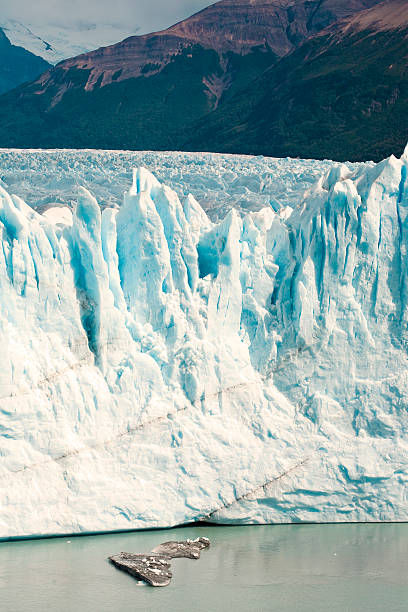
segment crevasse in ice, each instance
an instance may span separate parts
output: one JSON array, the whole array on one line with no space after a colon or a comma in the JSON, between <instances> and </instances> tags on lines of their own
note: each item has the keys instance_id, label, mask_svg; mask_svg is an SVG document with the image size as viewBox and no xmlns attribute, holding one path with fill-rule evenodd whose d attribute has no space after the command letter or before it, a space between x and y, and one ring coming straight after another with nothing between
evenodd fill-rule
<instances>
[{"instance_id":1,"label":"crevasse in ice","mask_svg":"<svg viewBox=\"0 0 408 612\"><path fill-rule=\"evenodd\" d=\"M240 216L233 208L220 223L212 223L191 194L182 203L176 193L140 167L121 207L102 210L90 192L81 188L75 210L52 209L41 215L0 185L0 537L85 532L168 526L201 519L225 523L408 520L407 488L408 426L408 217L408 150L400 160L392 157L375 166L350 167L334 164L293 211L268 208Z\"/></svg>"}]
</instances>

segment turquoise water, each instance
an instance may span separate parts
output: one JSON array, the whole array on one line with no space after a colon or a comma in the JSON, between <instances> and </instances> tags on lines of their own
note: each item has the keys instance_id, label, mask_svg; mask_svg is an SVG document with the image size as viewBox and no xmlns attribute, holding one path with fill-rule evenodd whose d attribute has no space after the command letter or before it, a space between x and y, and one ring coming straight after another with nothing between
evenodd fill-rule
<instances>
[{"instance_id":1,"label":"turquoise water","mask_svg":"<svg viewBox=\"0 0 408 612\"><path fill-rule=\"evenodd\" d=\"M129 612L138 611L245 612L249 611L312 612L394 612L408 611L408 524L383 524L379 525L313 525L234 527L192 527L163 531L154 531L86 537L40 540L0 544L0 612ZM180 559L172 560L173 578L170 586L163 588L141 586L129 576L117 570L106 561L108 555L122 551L143 553L165 540L193 538L206 535L211 541L211 549L203 552L199 561Z\"/></svg>"}]
</instances>

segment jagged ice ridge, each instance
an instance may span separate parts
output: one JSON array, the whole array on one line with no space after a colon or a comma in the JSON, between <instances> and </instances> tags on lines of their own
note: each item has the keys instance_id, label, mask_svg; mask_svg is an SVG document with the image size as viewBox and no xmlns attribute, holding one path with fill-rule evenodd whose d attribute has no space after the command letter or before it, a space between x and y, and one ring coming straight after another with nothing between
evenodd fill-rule
<instances>
[{"instance_id":1,"label":"jagged ice ridge","mask_svg":"<svg viewBox=\"0 0 408 612\"><path fill-rule=\"evenodd\" d=\"M392 157L379 164L355 168L334 164L297 207L240 214L231 209L222 221L213 224L191 194L181 202L176 193L140 167L121 207L101 209L93 195L83 187L73 214L68 208L51 209L41 215L0 185L0 416L0 537L88 532L168 526L199 520L234 523L408 520L407 484L408 370L407 345L408 150L400 160Z\"/></svg>"}]
</instances>

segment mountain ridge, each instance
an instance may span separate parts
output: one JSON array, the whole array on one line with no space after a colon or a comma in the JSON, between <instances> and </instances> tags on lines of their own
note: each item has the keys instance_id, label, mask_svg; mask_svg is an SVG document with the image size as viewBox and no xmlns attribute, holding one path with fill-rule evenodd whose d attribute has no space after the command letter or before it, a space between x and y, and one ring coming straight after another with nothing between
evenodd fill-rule
<instances>
[{"instance_id":1,"label":"mountain ridge","mask_svg":"<svg viewBox=\"0 0 408 612\"><path fill-rule=\"evenodd\" d=\"M0 94L14 88L25 82L28 82L36 78L51 65L43 59L35 55L23 48L12 44L4 31L0 27Z\"/></svg>"},{"instance_id":2,"label":"mountain ridge","mask_svg":"<svg viewBox=\"0 0 408 612\"><path fill-rule=\"evenodd\" d=\"M408 27L408 4L403 0L393 0L390 4L384 1L362 12L351 17L345 29L358 30L368 30L371 26L375 31L384 30L401 29L399 28ZM391 12L389 6L393 6Z\"/></svg>"},{"instance_id":3,"label":"mountain ridge","mask_svg":"<svg viewBox=\"0 0 408 612\"><path fill-rule=\"evenodd\" d=\"M408 109L408 6L400 0L389 0L360 13L349 20L342 20L334 26L324 30L264 73L246 89L238 92L227 108L218 110L197 123L193 137L183 143L183 147L196 150L209 144L222 153L239 150L243 153L340 159L359 162L362 158L380 160L391 150L403 152L408 135L404 117Z\"/></svg>"},{"instance_id":4,"label":"mountain ridge","mask_svg":"<svg viewBox=\"0 0 408 612\"><path fill-rule=\"evenodd\" d=\"M318 55L324 51L324 37L347 36L343 31L354 18L383 4L377 0L354 0L346 6L338 0L255 0L222 0L164 31L141 36L133 36L117 44L66 60L45 73L36 81L0 99L0 107L6 119L4 128L0 130L0 146L171 150L184 149L276 155L291 155L345 158L348 148L334 147L323 141L321 151L309 146L310 131L305 142L292 146L280 127L269 137L270 129L260 119L255 141L248 117L252 107L260 108L263 94L267 97L263 110L265 117L270 117L269 106L275 107L271 122L282 110L276 110L276 99L285 110L291 98L276 97L273 87L259 86L259 78L266 83L272 74L280 74L280 88L289 80L279 65L287 65L288 75L296 71L295 62L305 62L307 53ZM305 122L300 113L289 121L288 131ZM353 155L353 159L361 159L370 155L366 148ZM288 141L288 146L270 145L274 140ZM402 5L396 0L389 0L385 6ZM322 96L330 96L330 83ZM343 61L341 55L337 58L340 68Z\"/></svg>"},{"instance_id":5,"label":"mountain ridge","mask_svg":"<svg viewBox=\"0 0 408 612\"><path fill-rule=\"evenodd\" d=\"M379 0L352 0L347 10L336 0L220 0L186 19L164 30L140 36L132 36L115 45L100 48L75 58L71 58L59 64L60 68L66 70L73 68L92 70L92 74L86 85L86 90L93 89L97 84L101 87L111 82L113 78L117 81L139 76L157 73L182 49L195 44L223 53L249 54L254 47L265 48L280 58L291 51L310 35L318 31L324 26L335 21L338 17L375 4ZM45 86L47 81L42 81L40 85ZM320 13L320 23L317 17ZM148 70L142 70L148 65Z\"/></svg>"}]
</instances>

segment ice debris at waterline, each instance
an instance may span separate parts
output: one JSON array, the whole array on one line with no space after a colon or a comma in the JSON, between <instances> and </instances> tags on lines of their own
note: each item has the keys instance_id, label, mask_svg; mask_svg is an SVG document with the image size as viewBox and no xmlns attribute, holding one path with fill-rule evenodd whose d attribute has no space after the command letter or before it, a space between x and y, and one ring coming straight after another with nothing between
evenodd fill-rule
<instances>
[{"instance_id":1,"label":"ice debris at waterline","mask_svg":"<svg viewBox=\"0 0 408 612\"><path fill-rule=\"evenodd\" d=\"M201 550L210 547L210 542L208 538L200 537L193 540L187 539L186 541L178 542L172 541L163 543L155 548L148 555L121 552L120 554L112 556L109 559L116 567L128 573L139 580L144 581L153 586L166 586L170 583L172 576L170 559L175 558L180 558L199 559Z\"/></svg>"},{"instance_id":2,"label":"ice debris at waterline","mask_svg":"<svg viewBox=\"0 0 408 612\"><path fill-rule=\"evenodd\" d=\"M335 163L293 211L267 209L241 217L232 209L220 223L212 223L192 196L181 202L174 192L141 168L120 209L100 208L93 196L83 188L73 215L67 208L39 215L19 198L0 188L0 365L1 411L0 536L5 537L163 527L201 520L226 523L408 520L407 485L408 427L408 224L408 149L402 159L390 158L377 165L354 170Z\"/></svg>"}]
</instances>

